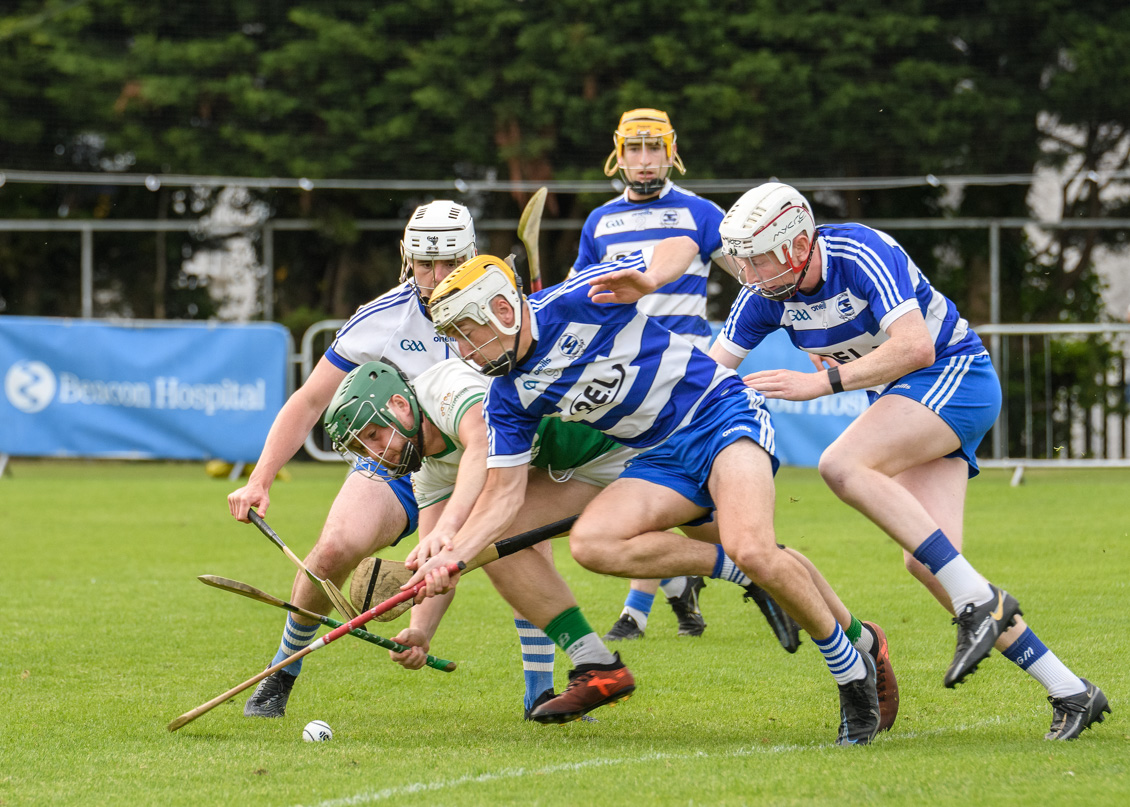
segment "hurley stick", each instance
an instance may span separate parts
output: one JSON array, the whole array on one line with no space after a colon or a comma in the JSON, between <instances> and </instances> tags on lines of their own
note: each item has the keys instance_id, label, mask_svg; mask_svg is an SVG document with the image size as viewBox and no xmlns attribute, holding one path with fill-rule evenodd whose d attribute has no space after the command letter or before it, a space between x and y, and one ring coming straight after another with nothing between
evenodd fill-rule
<instances>
[{"instance_id":1,"label":"hurley stick","mask_svg":"<svg viewBox=\"0 0 1130 807\"><path fill-rule=\"evenodd\" d=\"M567 533L579 516L574 515L528 531L512 537L498 541L479 552L476 556L466 563L466 569L471 570L503 557L510 555L544 541Z\"/></svg>"},{"instance_id":2,"label":"hurley stick","mask_svg":"<svg viewBox=\"0 0 1130 807\"><path fill-rule=\"evenodd\" d=\"M380 601L398 593L401 586L409 581L415 574L400 562L381 559L364 559L354 573L351 590L355 607L363 610ZM525 549L548 539L567 533L578 516L572 516L497 542L484 549L474 558L466 563L468 569L476 568L497 559ZM378 621L389 622L403 614L413 603L409 602L378 617Z\"/></svg>"},{"instance_id":3,"label":"hurley stick","mask_svg":"<svg viewBox=\"0 0 1130 807\"><path fill-rule=\"evenodd\" d=\"M539 238L542 216L547 195L547 187L541 187L531 196L520 217L517 233L526 250L531 282L531 291L536 292L542 289L539 254Z\"/></svg>"},{"instance_id":4,"label":"hurley stick","mask_svg":"<svg viewBox=\"0 0 1130 807\"><path fill-rule=\"evenodd\" d=\"M353 630L362 626L381 613L408 599L412 599L426 586L422 583L383 602L325 634L306 647L221 695L178 717L168 724L167 728L170 732L175 731L205 713L297 660L329 644ZM466 569L464 563L452 563L447 567L450 574L455 575Z\"/></svg>"},{"instance_id":5,"label":"hurley stick","mask_svg":"<svg viewBox=\"0 0 1130 807\"><path fill-rule=\"evenodd\" d=\"M287 601L282 600L248 584L215 575L201 575L197 578L207 585L234 593L262 603L268 604L317 621L322 624L332 628L342 626L341 622L308 610ZM410 648L393 640L384 638L359 628L354 628L349 634L392 651L402 652ZM438 658L428 654L426 665L446 673L455 670L457 666L456 662Z\"/></svg>"},{"instance_id":6,"label":"hurley stick","mask_svg":"<svg viewBox=\"0 0 1130 807\"><path fill-rule=\"evenodd\" d=\"M323 592L333 605L341 614L349 619L355 618L358 614L356 610L336 585L330 580L319 577L310 570L298 556L294 554L276 533L254 509L248 509L248 519L300 569L301 569L316 587Z\"/></svg>"}]
</instances>

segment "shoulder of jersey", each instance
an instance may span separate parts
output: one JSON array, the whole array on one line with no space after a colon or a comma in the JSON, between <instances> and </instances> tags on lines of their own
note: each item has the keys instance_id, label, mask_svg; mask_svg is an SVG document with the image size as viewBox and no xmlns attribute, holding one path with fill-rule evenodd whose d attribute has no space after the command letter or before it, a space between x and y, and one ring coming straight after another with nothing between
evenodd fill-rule
<instances>
[{"instance_id":1,"label":"shoulder of jersey","mask_svg":"<svg viewBox=\"0 0 1130 807\"><path fill-rule=\"evenodd\" d=\"M691 200L698 204L715 208L718 212L725 213L725 211L716 203L694 192L672 183L671 190L671 194L677 194Z\"/></svg>"},{"instance_id":2,"label":"shoulder of jersey","mask_svg":"<svg viewBox=\"0 0 1130 807\"><path fill-rule=\"evenodd\" d=\"M590 217L605 209L625 202L625 197L623 193L601 204L592 211L589 215Z\"/></svg>"},{"instance_id":3,"label":"shoulder of jersey","mask_svg":"<svg viewBox=\"0 0 1130 807\"><path fill-rule=\"evenodd\" d=\"M414 291L409 283L405 282L397 286L358 308L353 317L365 315L381 310L385 310L403 305L407 303L417 304L417 299Z\"/></svg>"}]
</instances>

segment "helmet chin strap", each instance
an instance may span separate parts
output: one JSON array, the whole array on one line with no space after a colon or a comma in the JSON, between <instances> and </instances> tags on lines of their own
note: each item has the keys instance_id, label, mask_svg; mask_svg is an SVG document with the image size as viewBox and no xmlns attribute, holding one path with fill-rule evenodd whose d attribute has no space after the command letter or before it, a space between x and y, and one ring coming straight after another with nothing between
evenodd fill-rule
<instances>
[{"instance_id":1,"label":"helmet chin strap","mask_svg":"<svg viewBox=\"0 0 1130 807\"><path fill-rule=\"evenodd\" d=\"M415 442L410 439L405 448L407 453L410 447L412 450L409 455L403 458L403 464L405 467L405 474L415 473L421 469L424 456L424 431L422 422L420 427L417 432Z\"/></svg>"},{"instance_id":2,"label":"helmet chin strap","mask_svg":"<svg viewBox=\"0 0 1130 807\"><path fill-rule=\"evenodd\" d=\"M504 351L502 355L495 359L487 362L481 367L481 372L490 377L501 377L509 373L518 364L518 352L522 327L522 308L525 304L519 296L520 307L516 315L518 320L518 326L515 331L513 349Z\"/></svg>"},{"instance_id":3,"label":"helmet chin strap","mask_svg":"<svg viewBox=\"0 0 1130 807\"><path fill-rule=\"evenodd\" d=\"M811 265L811 261L816 247L815 241L811 241L808 253L805 263L799 270L793 268L790 258L789 263L790 269L795 272L800 272L790 291L786 294L780 295L774 295L771 299L782 301L790 298L800 291L800 288L804 281Z\"/></svg>"}]
</instances>

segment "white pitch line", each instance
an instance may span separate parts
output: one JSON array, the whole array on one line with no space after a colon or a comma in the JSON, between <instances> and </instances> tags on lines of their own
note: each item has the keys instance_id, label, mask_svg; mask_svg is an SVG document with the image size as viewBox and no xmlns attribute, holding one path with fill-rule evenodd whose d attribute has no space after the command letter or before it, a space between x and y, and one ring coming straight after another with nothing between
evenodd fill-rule
<instances>
[{"instance_id":1,"label":"white pitch line","mask_svg":"<svg viewBox=\"0 0 1130 807\"><path fill-rule=\"evenodd\" d=\"M419 793L429 793L456 788L468 784L476 784L535 775L570 773L592 768L639 764L665 760L723 759L746 757L763 754L778 754L835 747L831 742L822 744L759 746L745 747L722 753L712 753L700 751L682 754L657 752L629 758L598 758L572 763L565 763L532 769L519 767L437 781L412 783L319 802L308 807L351 807ZM978 723L932 729L926 731L897 734L898 739L914 739L979 729L1005 723L999 716Z\"/></svg>"}]
</instances>

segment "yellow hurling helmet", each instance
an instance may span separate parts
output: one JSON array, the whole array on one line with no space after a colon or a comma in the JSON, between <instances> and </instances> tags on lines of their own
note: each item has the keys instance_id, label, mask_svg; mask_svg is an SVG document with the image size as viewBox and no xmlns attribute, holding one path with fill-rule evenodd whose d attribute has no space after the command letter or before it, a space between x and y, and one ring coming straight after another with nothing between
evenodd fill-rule
<instances>
[{"instance_id":1,"label":"yellow hurling helmet","mask_svg":"<svg viewBox=\"0 0 1130 807\"><path fill-rule=\"evenodd\" d=\"M464 263L437 285L429 303L430 314L438 332L445 333L451 329L460 330L457 323L463 320L489 326L499 341L505 336L514 336L514 348L506 351L498 358L478 364L478 368L487 375L504 375L516 362L516 350L522 315L522 297L520 280L506 261L491 255L480 255ZM505 299L515 312L515 322L508 326L498 319L490 304L498 297ZM471 343L476 350L486 346Z\"/></svg>"},{"instance_id":2,"label":"yellow hurling helmet","mask_svg":"<svg viewBox=\"0 0 1130 807\"><path fill-rule=\"evenodd\" d=\"M624 182L636 192L649 195L661 189L665 183L671 167L675 167L681 174L685 174L685 167L675 148L676 133L666 112L657 109L641 108L624 112L613 136L614 149L606 161L604 172L609 178L619 171ZM643 141L658 139L664 144L666 159L659 177L643 181L631 181L623 167L626 144L633 140Z\"/></svg>"}]
</instances>

